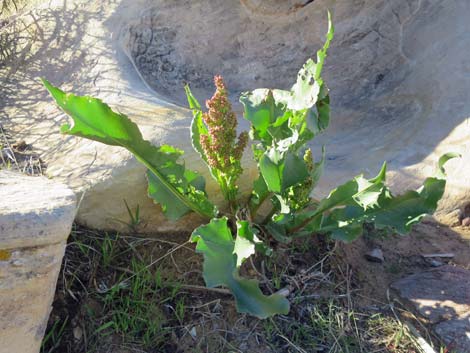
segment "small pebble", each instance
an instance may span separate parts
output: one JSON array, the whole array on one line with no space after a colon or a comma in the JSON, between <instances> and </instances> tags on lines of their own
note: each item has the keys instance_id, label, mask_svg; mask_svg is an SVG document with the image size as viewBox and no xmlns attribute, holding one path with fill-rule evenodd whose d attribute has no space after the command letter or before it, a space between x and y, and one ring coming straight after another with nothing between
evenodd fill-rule
<instances>
[{"instance_id":1,"label":"small pebble","mask_svg":"<svg viewBox=\"0 0 470 353\"><path fill-rule=\"evenodd\" d=\"M467 217L463 219L462 222L462 226L466 227L470 226L470 217Z\"/></svg>"},{"instance_id":2,"label":"small pebble","mask_svg":"<svg viewBox=\"0 0 470 353\"><path fill-rule=\"evenodd\" d=\"M373 262L380 263L384 262L384 258L382 250L378 248L376 248L365 254L365 257L368 261Z\"/></svg>"},{"instance_id":3,"label":"small pebble","mask_svg":"<svg viewBox=\"0 0 470 353\"><path fill-rule=\"evenodd\" d=\"M283 288L276 292L276 294L282 295L281 296L285 297L289 296L290 292L289 288Z\"/></svg>"},{"instance_id":4,"label":"small pebble","mask_svg":"<svg viewBox=\"0 0 470 353\"><path fill-rule=\"evenodd\" d=\"M11 263L12 266L15 267L19 267L23 266L23 262L21 260L17 259L18 260L13 260Z\"/></svg>"},{"instance_id":5,"label":"small pebble","mask_svg":"<svg viewBox=\"0 0 470 353\"><path fill-rule=\"evenodd\" d=\"M195 339L197 338L197 332L196 327L192 327L190 331L189 332L192 338Z\"/></svg>"},{"instance_id":6,"label":"small pebble","mask_svg":"<svg viewBox=\"0 0 470 353\"><path fill-rule=\"evenodd\" d=\"M83 331L81 327L79 326L77 326L73 328L73 335L76 341L81 341L83 335Z\"/></svg>"},{"instance_id":7,"label":"small pebble","mask_svg":"<svg viewBox=\"0 0 470 353\"><path fill-rule=\"evenodd\" d=\"M429 264L430 264L431 267L439 267L443 265L444 265L444 263L440 261L436 260L430 260Z\"/></svg>"}]
</instances>

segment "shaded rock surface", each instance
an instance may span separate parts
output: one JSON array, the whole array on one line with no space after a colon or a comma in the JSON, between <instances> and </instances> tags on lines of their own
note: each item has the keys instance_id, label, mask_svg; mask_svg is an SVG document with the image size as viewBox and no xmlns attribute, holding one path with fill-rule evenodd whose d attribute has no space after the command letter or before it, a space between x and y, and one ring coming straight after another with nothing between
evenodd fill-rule
<instances>
[{"instance_id":1,"label":"shaded rock surface","mask_svg":"<svg viewBox=\"0 0 470 353\"><path fill-rule=\"evenodd\" d=\"M424 318L434 325L434 330L447 345L450 350L463 353L470 351L470 271L460 268L447 265L429 271L415 274L402 279L392 284L391 287L397 291L400 298L412 305L419 313Z\"/></svg>"},{"instance_id":2,"label":"shaded rock surface","mask_svg":"<svg viewBox=\"0 0 470 353\"><path fill-rule=\"evenodd\" d=\"M313 145L314 154L318 156L322 143L327 145L326 178L321 179L316 196L322 196L340 183L361 172L371 175L377 171L384 159L390 162L389 179L394 190L416 187L433 172L438 156L449 151L463 152L463 159L448 162L449 186L440 208L442 216L468 202L470 181L468 143L470 127L465 121L470 115L470 86L469 23L470 5L467 0L450 0L444 6L436 0L369 0L342 2L318 0L312 2L243 0L239 2L178 0L173 2L144 0L94 1L74 0L65 2L53 0L6 21L1 30L9 35L8 59L0 65L0 118L7 129L41 151L41 158L48 164L48 174L65 182L81 197L78 221L90 227L126 230L129 218L123 199L134 211L139 204L142 222L139 230L147 232L189 230L203 220L192 215L176 223L165 220L160 210L146 195L144 168L125 150L59 134L59 125L67 120L49 98L38 79L44 77L68 91L97 96L138 123L145 137L157 144L169 143L185 150L186 165L204 173L208 180L208 192L220 204L220 195L188 141L191 113L183 107L183 83L190 82L200 100L207 98L212 90L210 81L214 74L223 74L233 93L261 86L285 88L290 86L300 65L321 46L326 30L326 10L330 9L334 16L336 34L325 68L325 78L331 89L332 118L330 130ZM257 173L248 152L243 159L246 169L240 189L246 192Z\"/></svg>"}]
</instances>

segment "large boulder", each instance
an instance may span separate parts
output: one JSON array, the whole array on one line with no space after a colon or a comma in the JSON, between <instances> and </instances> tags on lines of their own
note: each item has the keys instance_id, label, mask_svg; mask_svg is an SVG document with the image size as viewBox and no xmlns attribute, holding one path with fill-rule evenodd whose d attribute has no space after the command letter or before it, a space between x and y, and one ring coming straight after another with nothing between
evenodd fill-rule
<instances>
[{"instance_id":1,"label":"large boulder","mask_svg":"<svg viewBox=\"0 0 470 353\"><path fill-rule=\"evenodd\" d=\"M67 238L70 233L76 210L76 196L67 186L43 177L32 177L0 170L0 343L0 352L5 353L10 352L33 353L39 352L51 309Z\"/></svg>"},{"instance_id":2,"label":"large boulder","mask_svg":"<svg viewBox=\"0 0 470 353\"><path fill-rule=\"evenodd\" d=\"M288 88L301 64L321 46L327 28L326 17L327 8L333 13L336 35L327 59L324 76L331 90L332 119L330 129L311 146L317 156L322 143L328 148L325 174L315 194L321 196L340 183L361 172L375 174L384 160L389 161L389 178L393 189L398 191L417 186L433 172L438 156L449 151L462 152L463 158L448 163L449 181L447 191L438 211L442 216L466 204L469 192L469 154L466 147L470 129L466 121L470 111L469 86L470 50L467 44L470 24L467 20L470 10L466 0L450 0L443 6L437 0L370 0L339 2L328 0L307 1L253 0L228 1L148 0L90 1L74 0L69 2L52 1L8 20L1 31L9 34L13 46L0 70L1 78L2 124L39 149L48 165L48 174L69 184L82 197L77 220L91 227L126 230L129 218L124 199L134 211L139 204L142 222L140 231L188 230L203 220L191 214L175 224L165 220L160 210L146 195L144 169L127 151L76 138L60 136L59 125L66 119L49 98L37 78L44 77L68 91L100 97L115 109L127 114L139 124L145 136L153 142L172 144L186 151L186 165L208 174L189 144L190 112L185 108L182 83L189 82L200 100L210 97L212 75L223 74L235 97L240 91L261 87ZM242 190L246 191L257 173L248 153L244 155L246 173L242 178ZM216 202L221 202L213 182L209 182L208 190Z\"/></svg>"}]
</instances>

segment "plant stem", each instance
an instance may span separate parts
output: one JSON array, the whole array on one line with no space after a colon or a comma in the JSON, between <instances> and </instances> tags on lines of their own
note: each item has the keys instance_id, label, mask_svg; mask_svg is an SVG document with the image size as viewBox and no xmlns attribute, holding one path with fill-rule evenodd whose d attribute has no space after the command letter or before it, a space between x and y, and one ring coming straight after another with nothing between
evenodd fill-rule
<instances>
[{"instance_id":1,"label":"plant stem","mask_svg":"<svg viewBox=\"0 0 470 353\"><path fill-rule=\"evenodd\" d=\"M210 219L210 218L214 217L214 214L208 213L204 210L202 210L199 206L177 191L174 188L163 176L155 166L148 162L151 158L147 159L146 152L142 151L135 150L125 146L124 147L128 150L157 177L162 184L166 186L171 193L185 205L190 209L202 216Z\"/></svg>"},{"instance_id":2,"label":"plant stem","mask_svg":"<svg viewBox=\"0 0 470 353\"><path fill-rule=\"evenodd\" d=\"M268 192L263 198L261 198L258 204L254 204L254 206L252 207L250 207L250 213L252 216L253 219L255 217L257 212L261 206L269 197L273 196L273 194L272 192ZM250 197L250 200L248 201L249 205L252 204L251 200L253 196L253 193Z\"/></svg>"},{"instance_id":3,"label":"plant stem","mask_svg":"<svg viewBox=\"0 0 470 353\"><path fill-rule=\"evenodd\" d=\"M277 210L277 208L273 206L273 207L269 213L264 217L261 223L261 224L265 224L270 220Z\"/></svg>"},{"instance_id":4,"label":"plant stem","mask_svg":"<svg viewBox=\"0 0 470 353\"><path fill-rule=\"evenodd\" d=\"M227 179L224 175L221 175L218 181L219 181L219 185L226 201L228 201L230 209L233 213L236 210L237 206L237 192L238 194L236 187L229 185L229 181Z\"/></svg>"},{"instance_id":5,"label":"plant stem","mask_svg":"<svg viewBox=\"0 0 470 353\"><path fill-rule=\"evenodd\" d=\"M306 219L298 225L294 227L287 230L287 233L290 234L294 233L300 230L306 226L310 223L315 220L316 217L321 216L321 213L316 213L310 217Z\"/></svg>"}]
</instances>

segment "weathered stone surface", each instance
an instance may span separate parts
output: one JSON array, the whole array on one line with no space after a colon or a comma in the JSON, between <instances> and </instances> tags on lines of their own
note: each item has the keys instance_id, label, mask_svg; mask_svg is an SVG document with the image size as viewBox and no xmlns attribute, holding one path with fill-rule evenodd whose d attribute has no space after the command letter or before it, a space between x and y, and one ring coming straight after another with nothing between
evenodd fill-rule
<instances>
[{"instance_id":1,"label":"weathered stone surface","mask_svg":"<svg viewBox=\"0 0 470 353\"><path fill-rule=\"evenodd\" d=\"M447 265L425 272L412 275L402 279L392 284L392 288L396 290L400 298L406 301L414 307L423 318L427 319L430 323L435 324L435 331L445 343L449 345L449 349L464 353L470 351L470 271L463 269Z\"/></svg>"},{"instance_id":2,"label":"weathered stone surface","mask_svg":"<svg viewBox=\"0 0 470 353\"><path fill-rule=\"evenodd\" d=\"M76 202L74 193L67 187L42 177L29 177L10 172L0 171L0 343L0 353L18 352L27 353L38 353L49 315L67 238L76 212Z\"/></svg>"},{"instance_id":3,"label":"weathered stone surface","mask_svg":"<svg viewBox=\"0 0 470 353\"><path fill-rule=\"evenodd\" d=\"M465 217L462 221L462 226L466 227L470 226L470 217Z\"/></svg>"},{"instance_id":4,"label":"weathered stone surface","mask_svg":"<svg viewBox=\"0 0 470 353\"><path fill-rule=\"evenodd\" d=\"M83 197L77 219L89 226L125 230L129 218L123 199L133 208L140 205L143 231L190 229L201 220L191 215L176 223L166 221L159 210L146 196L144 170L126 151L71 137L61 137L58 132L60 123L66 121L37 80L43 76L66 90L97 96L136 121L151 142L172 144L187 151L186 165L200 171L206 170L188 143L190 111L172 103L183 104L182 83L189 80L199 98L206 98L211 90L210 81L213 74L223 74L234 92L261 86L289 87L300 65L320 47L326 30L326 9L333 11L336 35L327 60L325 77L331 89L332 118L330 130L312 146L317 156L321 143L327 146L326 177L321 180L316 196L324 195L338 184L363 171L370 175L374 174L384 160L389 161L389 179L394 190L416 187L433 172L438 156L449 151L462 152L463 158L448 163L449 186L439 208L443 215L464 205L470 197L470 155L467 148L470 126L465 121L470 115L469 79L470 57L468 44L470 4L465 0L450 0L443 6L437 0L377 0L347 1L317 0L302 7L293 1L202 1L124 0L114 1L54 0L18 17L2 30L11 30L14 47L6 64L0 68L2 111L2 123L16 134L42 151L42 158L48 163L50 175L64 181ZM247 190L256 172L247 152L244 161L248 171L242 178L242 189ZM17 35L25 25L30 26L27 34ZM214 183L209 181L208 192L216 190ZM220 202L220 193L215 193L215 200Z\"/></svg>"},{"instance_id":5,"label":"weathered stone surface","mask_svg":"<svg viewBox=\"0 0 470 353\"><path fill-rule=\"evenodd\" d=\"M34 247L56 243L64 241L68 235L72 223L74 219L76 208L76 200L73 191L63 184L48 179L44 177L31 177L17 173L0 170L0 238L2 249L8 249L22 247Z\"/></svg>"}]
</instances>

